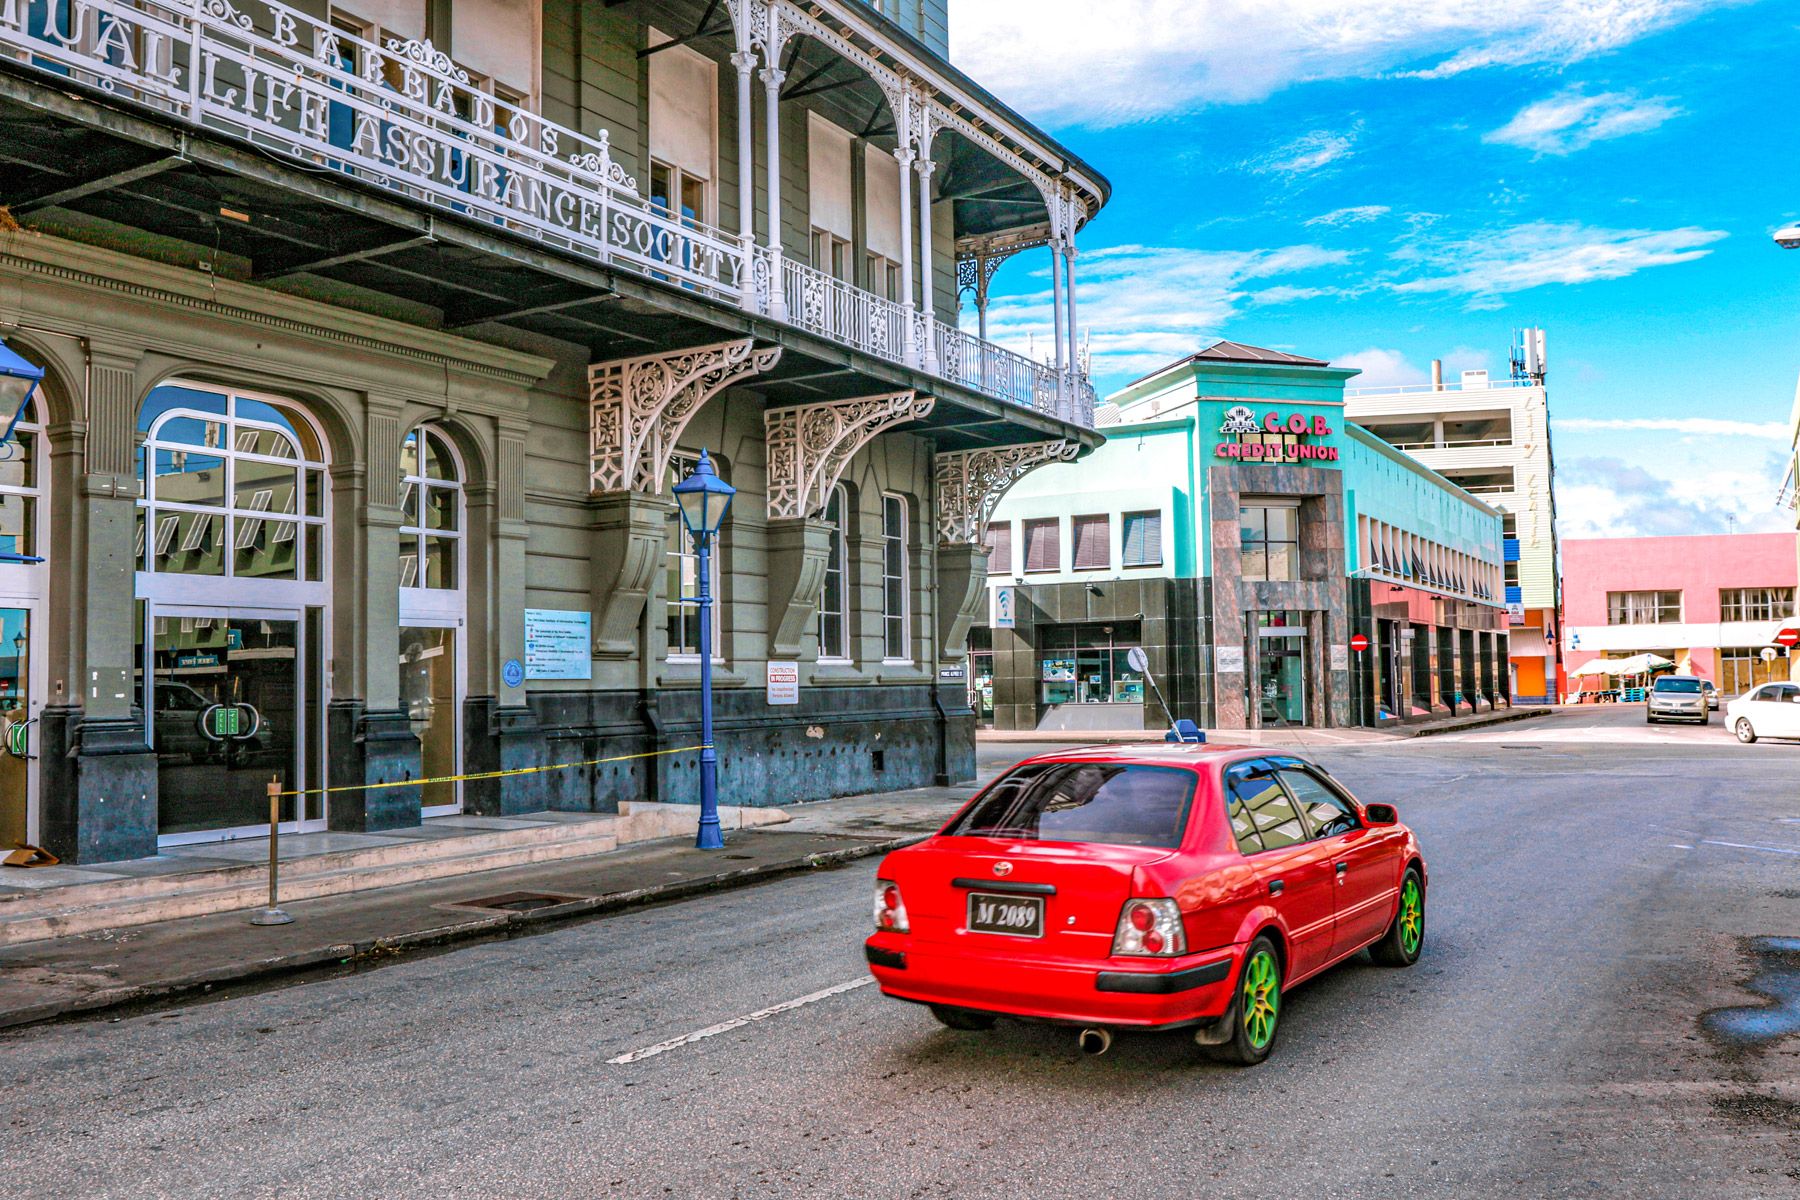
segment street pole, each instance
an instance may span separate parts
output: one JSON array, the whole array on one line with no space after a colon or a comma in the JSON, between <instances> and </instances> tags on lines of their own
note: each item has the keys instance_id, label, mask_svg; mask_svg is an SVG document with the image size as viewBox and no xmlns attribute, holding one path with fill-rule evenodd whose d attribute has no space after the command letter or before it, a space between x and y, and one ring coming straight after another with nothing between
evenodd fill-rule
<instances>
[{"instance_id":1,"label":"street pole","mask_svg":"<svg viewBox=\"0 0 1800 1200\"><path fill-rule=\"evenodd\" d=\"M698 572L699 648L701 679L701 735L702 743L700 763L701 810L696 845L701 850L723 849L724 845L717 807L717 759L714 745L712 695L712 624L710 615L712 603L710 572L712 532L703 532L695 538Z\"/></svg>"}]
</instances>

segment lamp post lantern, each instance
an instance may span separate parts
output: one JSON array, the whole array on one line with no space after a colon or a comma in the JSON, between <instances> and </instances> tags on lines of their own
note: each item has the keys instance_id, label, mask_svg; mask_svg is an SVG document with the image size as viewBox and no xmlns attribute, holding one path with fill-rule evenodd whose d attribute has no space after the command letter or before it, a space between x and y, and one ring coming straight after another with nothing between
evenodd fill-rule
<instances>
[{"instance_id":1,"label":"lamp post lantern","mask_svg":"<svg viewBox=\"0 0 1800 1200\"><path fill-rule=\"evenodd\" d=\"M713 741L712 685L711 557L712 543L731 504L736 489L718 476L705 449L690 474L672 489L680 509L682 521L694 543L697 565L697 594L693 602L698 607L701 709L700 814L696 845L700 850L722 849L724 845L717 808L717 759Z\"/></svg>"}]
</instances>

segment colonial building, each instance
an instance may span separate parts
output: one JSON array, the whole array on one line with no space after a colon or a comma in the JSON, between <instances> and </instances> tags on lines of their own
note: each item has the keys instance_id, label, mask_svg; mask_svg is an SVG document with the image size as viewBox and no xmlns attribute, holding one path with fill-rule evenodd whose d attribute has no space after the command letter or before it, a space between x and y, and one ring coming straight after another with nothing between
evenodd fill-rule
<instances>
[{"instance_id":1,"label":"colonial building","mask_svg":"<svg viewBox=\"0 0 1800 1200\"><path fill-rule=\"evenodd\" d=\"M999 729L1165 729L1171 715L1214 728L1375 725L1485 710L1503 703L1507 641L1502 593L1501 515L1478 498L1344 419L1343 384L1357 372L1301 356L1222 341L1122 389L1097 410L1107 444L1078 464L1050 465L1007 494L990 523L991 618L971 639L974 706ZM1131 659L1141 646L1162 701Z\"/></svg>"},{"instance_id":2,"label":"colonial building","mask_svg":"<svg viewBox=\"0 0 1800 1200\"><path fill-rule=\"evenodd\" d=\"M1557 622L1561 598L1544 331L1526 328L1516 333L1509 375L1499 378L1484 370L1464 370L1458 380L1446 381L1435 361L1431 383L1400 387L1347 389L1346 401L1349 418L1503 512L1505 524L1505 593L1511 637L1510 688L1514 699L1523 704L1555 703L1558 697L1560 656Z\"/></svg>"},{"instance_id":3,"label":"colonial building","mask_svg":"<svg viewBox=\"0 0 1800 1200\"><path fill-rule=\"evenodd\" d=\"M315 791L283 810L293 830L395 829L437 812L608 811L622 798L692 799L694 755L644 756L593 768L374 790L371 784L673 750L697 742L695 561L668 492L704 447L738 491L716 556L722 798L755 805L969 777L973 724L955 668L985 585L982 521L1003 487L1040 462L1070 459L1093 445L1093 392L1075 365L1074 236L1108 198L1103 178L946 61L945 1L765 0L357 0L343 5L262 0L1 0L0 338L48 374L0 472L0 625L14 650L3 831L83 863L153 854L159 844L255 832L268 779ZM958 299L972 292L981 310L999 263L1033 247L1053 264L1054 352L1035 362L959 329ZM799 664L799 703L770 706L769 663Z\"/></svg>"}]
</instances>

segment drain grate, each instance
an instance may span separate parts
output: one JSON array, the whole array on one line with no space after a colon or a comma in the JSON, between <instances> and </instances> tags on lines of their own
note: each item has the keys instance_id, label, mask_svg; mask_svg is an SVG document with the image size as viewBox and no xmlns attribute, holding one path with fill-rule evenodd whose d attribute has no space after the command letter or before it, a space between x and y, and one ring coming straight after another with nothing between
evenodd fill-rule
<instances>
[{"instance_id":1,"label":"drain grate","mask_svg":"<svg viewBox=\"0 0 1800 1200\"><path fill-rule=\"evenodd\" d=\"M579 896L530 892L510 892L491 896L457 902L458 907L476 908L520 912L535 910L586 899Z\"/></svg>"}]
</instances>

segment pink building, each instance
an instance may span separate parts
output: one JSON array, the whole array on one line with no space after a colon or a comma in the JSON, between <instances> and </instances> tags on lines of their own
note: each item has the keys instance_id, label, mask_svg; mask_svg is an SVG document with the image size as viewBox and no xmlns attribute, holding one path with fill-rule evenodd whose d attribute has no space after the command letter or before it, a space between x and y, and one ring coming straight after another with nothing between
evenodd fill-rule
<instances>
[{"instance_id":1,"label":"pink building","mask_svg":"<svg viewBox=\"0 0 1800 1200\"><path fill-rule=\"evenodd\" d=\"M1672 659L1680 669L1714 681L1726 695L1734 695L1768 679L1790 677L1785 650L1771 664L1762 657L1778 629L1795 615L1796 560L1793 533L1562 540L1565 665L1570 672L1597 658L1625 658L1648 652Z\"/></svg>"}]
</instances>

